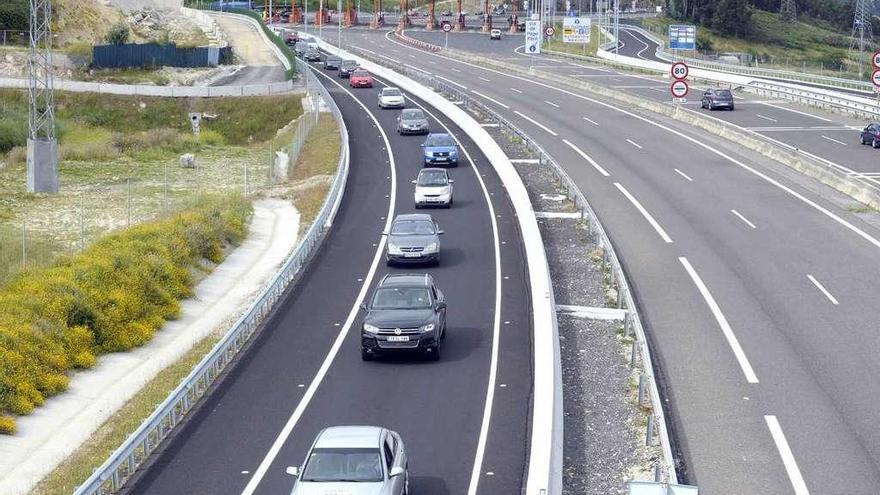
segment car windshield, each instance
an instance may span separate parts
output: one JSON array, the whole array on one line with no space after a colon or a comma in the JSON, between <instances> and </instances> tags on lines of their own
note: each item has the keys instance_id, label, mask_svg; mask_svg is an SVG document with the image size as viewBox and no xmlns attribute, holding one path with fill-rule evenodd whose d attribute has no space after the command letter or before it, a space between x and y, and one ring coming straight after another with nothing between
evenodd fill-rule
<instances>
[{"instance_id":1,"label":"car windshield","mask_svg":"<svg viewBox=\"0 0 880 495\"><path fill-rule=\"evenodd\" d=\"M356 77L365 77L369 75L368 72L360 70L355 70L352 75Z\"/></svg>"},{"instance_id":2,"label":"car windshield","mask_svg":"<svg viewBox=\"0 0 880 495\"><path fill-rule=\"evenodd\" d=\"M728 90L720 90L716 92L716 96L723 98L732 98L732 93Z\"/></svg>"},{"instance_id":3,"label":"car windshield","mask_svg":"<svg viewBox=\"0 0 880 495\"><path fill-rule=\"evenodd\" d=\"M332 57L328 57L327 60L329 62L337 63L337 65L340 61L340 59L338 58Z\"/></svg>"},{"instance_id":4,"label":"car windshield","mask_svg":"<svg viewBox=\"0 0 880 495\"><path fill-rule=\"evenodd\" d=\"M399 96L402 94L401 93L398 89L394 88L387 88L383 89L383 96Z\"/></svg>"},{"instance_id":5,"label":"car windshield","mask_svg":"<svg viewBox=\"0 0 880 495\"><path fill-rule=\"evenodd\" d=\"M421 110L417 109L402 110L401 117L404 120L423 120L425 117Z\"/></svg>"},{"instance_id":6,"label":"car windshield","mask_svg":"<svg viewBox=\"0 0 880 495\"><path fill-rule=\"evenodd\" d=\"M398 220L393 223L391 234L394 235L430 235L435 234L434 224L429 220Z\"/></svg>"},{"instance_id":7,"label":"car windshield","mask_svg":"<svg viewBox=\"0 0 880 495\"><path fill-rule=\"evenodd\" d=\"M427 138L425 142L425 146L433 147L442 146L454 146L455 144L454 140L450 136L446 135L432 135Z\"/></svg>"},{"instance_id":8,"label":"car windshield","mask_svg":"<svg viewBox=\"0 0 880 495\"><path fill-rule=\"evenodd\" d=\"M358 64L354 61L350 60L345 60L341 62L341 65L347 67L356 67L357 65Z\"/></svg>"},{"instance_id":9,"label":"car windshield","mask_svg":"<svg viewBox=\"0 0 880 495\"><path fill-rule=\"evenodd\" d=\"M392 287L388 288L381 288L377 290L372 303L372 309L420 309L429 308L431 304L427 288L421 287Z\"/></svg>"},{"instance_id":10,"label":"car windshield","mask_svg":"<svg viewBox=\"0 0 880 495\"><path fill-rule=\"evenodd\" d=\"M383 474L379 449L371 448L316 448L311 452L303 472L301 480L305 482L378 482L383 481Z\"/></svg>"},{"instance_id":11,"label":"car windshield","mask_svg":"<svg viewBox=\"0 0 880 495\"><path fill-rule=\"evenodd\" d=\"M447 176L445 171L424 171L419 174L418 178L417 185L422 186L446 186L448 183Z\"/></svg>"}]
</instances>

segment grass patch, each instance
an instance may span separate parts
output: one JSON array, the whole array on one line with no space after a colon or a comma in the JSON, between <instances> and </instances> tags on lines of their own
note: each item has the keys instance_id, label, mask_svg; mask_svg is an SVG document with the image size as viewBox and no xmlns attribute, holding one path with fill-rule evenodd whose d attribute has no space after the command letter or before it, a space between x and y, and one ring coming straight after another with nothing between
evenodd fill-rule
<instances>
[{"instance_id":1,"label":"grass patch","mask_svg":"<svg viewBox=\"0 0 880 495\"><path fill-rule=\"evenodd\" d=\"M858 203L856 204L847 205L846 209L848 212L861 214L868 213L872 213L878 211L869 205L865 204Z\"/></svg>"},{"instance_id":2,"label":"grass patch","mask_svg":"<svg viewBox=\"0 0 880 495\"><path fill-rule=\"evenodd\" d=\"M154 69L140 68L126 68L122 69L106 69L84 70L77 72L76 79L82 81L96 81L116 84L151 85L163 86L168 85L170 81L168 77L159 71Z\"/></svg>"},{"instance_id":3,"label":"grass patch","mask_svg":"<svg viewBox=\"0 0 880 495\"><path fill-rule=\"evenodd\" d=\"M204 197L190 207L170 216L107 235L79 254L60 258L48 268L24 270L15 275L0 290L0 414L7 416L28 414L48 397L67 389L69 370L92 367L98 354L126 350L145 344L165 320L175 318L180 311L179 300L190 296L194 281L191 273L204 258L217 264L223 258L225 246L238 243L246 233L246 223L251 211L250 202L239 196Z\"/></svg>"},{"instance_id":4,"label":"grass patch","mask_svg":"<svg viewBox=\"0 0 880 495\"><path fill-rule=\"evenodd\" d=\"M547 39L546 49L549 50L573 54L577 55L596 56L599 44L608 40L602 39L598 25L592 23L591 28L590 42L585 44L575 43L566 43L562 41L562 23L557 23L555 28L559 36Z\"/></svg>"},{"instance_id":5,"label":"grass patch","mask_svg":"<svg viewBox=\"0 0 880 495\"><path fill-rule=\"evenodd\" d=\"M0 224L0 286L8 282L10 278L24 268L33 268L47 266L57 258L60 248L54 241L39 233L25 231L8 224Z\"/></svg>"},{"instance_id":6,"label":"grass patch","mask_svg":"<svg viewBox=\"0 0 880 495\"><path fill-rule=\"evenodd\" d=\"M140 425L180 382L213 346L219 340L219 336L212 334L198 343L180 359L176 363L161 371L121 408L103 423L88 440L70 455L32 490L28 495L57 495L73 493L74 489L87 479L131 433L135 431ZM0 428L2 428L2 417L0 417Z\"/></svg>"},{"instance_id":7,"label":"grass patch","mask_svg":"<svg viewBox=\"0 0 880 495\"><path fill-rule=\"evenodd\" d=\"M340 138L338 125L330 113L322 113L316 126L312 129L307 138L293 170L292 180L300 180L319 175L331 175L335 173L339 158Z\"/></svg>"}]
</instances>

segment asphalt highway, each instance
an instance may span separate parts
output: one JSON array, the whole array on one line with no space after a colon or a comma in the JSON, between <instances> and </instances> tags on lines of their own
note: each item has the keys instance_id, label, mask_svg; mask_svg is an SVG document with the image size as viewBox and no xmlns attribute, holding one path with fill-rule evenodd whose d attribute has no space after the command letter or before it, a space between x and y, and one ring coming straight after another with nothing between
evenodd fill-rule
<instances>
[{"instance_id":1,"label":"asphalt highway","mask_svg":"<svg viewBox=\"0 0 880 495\"><path fill-rule=\"evenodd\" d=\"M428 210L444 230L440 267L386 268L382 254L384 232L392 215L414 212L411 181L421 168L421 137L396 135L397 110L379 110L376 104L378 89L351 89L330 71L321 77L343 112L350 134L351 169L346 192L335 223L318 254L294 288L288 292L255 341L183 427L127 490L139 494L287 494L294 483L284 468L301 464L315 436L323 427L346 424L382 425L400 432L408 450L411 492L437 494L518 493L522 487L527 453L531 373L531 324L527 283L517 223L500 182L480 150L450 122L431 118L432 131L442 132L441 122L449 127L471 157L450 172L455 181L455 205L447 210ZM431 273L448 300L448 328L440 362L410 356L363 362L360 357L361 302L386 272Z\"/></svg>"},{"instance_id":2,"label":"asphalt highway","mask_svg":"<svg viewBox=\"0 0 880 495\"><path fill-rule=\"evenodd\" d=\"M416 50L376 33L357 31L345 36L346 48L362 47L377 56L420 69L426 77L444 80L497 111L531 135L565 167L593 205L621 255L646 322L681 463L679 471L683 481L699 485L701 494L874 494L880 491L880 433L873 425L880 387L870 378L880 371L876 327L880 314L872 288L877 286L880 232L840 205L846 200L827 190L820 195L803 180L776 173L773 165L728 141L550 84ZM536 69L630 85L648 85L643 78L542 58L528 62ZM780 102L767 104L756 101L718 118L758 111L779 117L779 126L814 118L802 110ZM483 56L515 61L509 40L490 52L481 45L473 50ZM853 144L857 134L850 130L846 144L832 149L846 153L874 153ZM454 43L461 45L484 43L470 35L460 35ZM438 41L439 35L413 32L412 36ZM814 142L820 132L808 131Z\"/></svg>"}]
</instances>

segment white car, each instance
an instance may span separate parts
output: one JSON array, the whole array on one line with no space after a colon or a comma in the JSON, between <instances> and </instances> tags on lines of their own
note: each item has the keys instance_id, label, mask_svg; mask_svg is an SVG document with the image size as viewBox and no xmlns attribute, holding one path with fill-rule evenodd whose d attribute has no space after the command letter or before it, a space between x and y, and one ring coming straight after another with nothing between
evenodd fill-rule
<instances>
[{"instance_id":1,"label":"white car","mask_svg":"<svg viewBox=\"0 0 880 495\"><path fill-rule=\"evenodd\" d=\"M321 431L310 449L301 469L293 466L287 467L287 473L297 478L290 495L336 494L357 495L408 495L408 459L401 437L395 432L381 427L367 426L337 426L326 428Z\"/></svg>"},{"instance_id":2,"label":"white car","mask_svg":"<svg viewBox=\"0 0 880 495\"><path fill-rule=\"evenodd\" d=\"M415 184L414 199L416 209L426 206L442 206L448 208L453 204L453 186L454 180L450 179L446 169L442 168L425 168L420 171L417 179L411 182Z\"/></svg>"},{"instance_id":3,"label":"white car","mask_svg":"<svg viewBox=\"0 0 880 495\"><path fill-rule=\"evenodd\" d=\"M501 30L496 28L497 29L491 29L490 32L490 39L493 40L500 40L502 37L502 32Z\"/></svg>"},{"instance_id":4,"label":"white car","mask_svg":"<svg viewBox=\"0 0 880 495\"><path fill-rule=\"evenodd\" d=\"M386 87L381 90L378 96L378 104L380 108L401 108L405 106L405 99L403 93L397 87Z\"/></svg>"}]
</instances>

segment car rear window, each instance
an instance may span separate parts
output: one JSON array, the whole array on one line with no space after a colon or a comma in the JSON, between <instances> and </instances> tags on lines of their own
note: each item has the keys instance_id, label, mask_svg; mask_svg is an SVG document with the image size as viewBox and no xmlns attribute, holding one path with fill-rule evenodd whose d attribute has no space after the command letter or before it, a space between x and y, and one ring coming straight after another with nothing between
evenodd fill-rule
<instances>
[{"instance_id":1,"label":"car rear window","mask_svg":"<svg viewBox=\"0 0 880 495\"><path fill-rule=\"evenodd\" d=\"M427 288L421 287L388 287L378 289L373 299L372 305L372 309L421 309L431 307L431 301Z\"/></svg>"},{"instance_id":2,"label":"car rear window","mask_svg":"<svg viewBox=\"0 0 880 495\"><path fill-rule=\"evenodd\" d=\"M717 96L725 98L732 98L732 93L728 90L719 90L716 92Z\"/></svg>"},{"instance_id":3,"label":"car rear window","mask_svg":"<svg viewBox=\"0 0 880 495\"><path fill-rule=\"evenodd\" d=\"M425 146L454 146L455 144L454 140L450 136L446 135L431 135L426 139Z\"/></svg>"}]
</instances>

